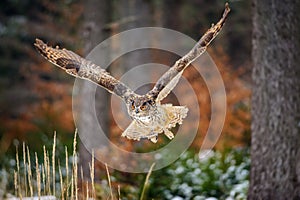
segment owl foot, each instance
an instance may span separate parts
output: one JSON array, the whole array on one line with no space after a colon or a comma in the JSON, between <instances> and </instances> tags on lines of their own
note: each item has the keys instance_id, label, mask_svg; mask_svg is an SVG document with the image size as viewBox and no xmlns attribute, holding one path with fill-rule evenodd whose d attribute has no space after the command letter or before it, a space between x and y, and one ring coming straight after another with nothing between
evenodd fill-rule
<instances>
[{"instance_id":1,"label":"owl foot","mask_svg":"<svg viewBox=\"0 0 300 200\"><path fill-rule=\"evenodd\" d=\"M156 136L149 138L151 142L156 143L157 143L158 138L157 134Z\"/></svg>"},{"instance_id":2,"label":"owl foot","mask_svg":"<svg viewBox=\"0 0 300 200\"><path fill-rule=\"evenodd\" d=\"M164 129L164 133L171 141L174 137L174 134L169 130L168 129Z\"/></svg>"}]
</instances>

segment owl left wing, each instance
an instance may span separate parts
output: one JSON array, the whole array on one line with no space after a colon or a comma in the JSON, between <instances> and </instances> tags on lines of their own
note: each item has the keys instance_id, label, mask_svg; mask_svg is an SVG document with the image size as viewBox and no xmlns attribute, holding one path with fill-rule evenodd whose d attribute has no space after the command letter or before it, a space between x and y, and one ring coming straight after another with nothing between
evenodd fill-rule
<instances>
[{"instance_id":1,"label":"owl left wing","mask_svg":"<svg viewBox=\"0 0 300 200\"><path fill-rule=\"evenodd\" d=\"M228 3L226 3L224 12L222 17L217 24L213 25L200 39L192 49L184 56L177 61L175 63L168 71L163 74L157 82L152 90L146 94L150 96L158 102L159 102L165 98L177 84L184 70L197 58L205 52L207 48L210 43L218 34L221 30L224 24L230 10Z\"/></svg>"},{"instance_id":2,"label":"owl left wing","mask_svg":"<svg viewBox=\"0 0 300 200\"><path fill-rule=\"evenodd\" d=\"M131 95L135 95L135 93L131 90L123 83L111 76L107 71L103 69L99 66L83 58L71 51L65 49L53 48L49 46L39 39L36 39L34 44L39 53L44 57L50 62L62 69L67 73L73 76L88 80L99 85L107 90L111 93L115 94L122 98L126 101Z\"/></svg>"}]
</instances>

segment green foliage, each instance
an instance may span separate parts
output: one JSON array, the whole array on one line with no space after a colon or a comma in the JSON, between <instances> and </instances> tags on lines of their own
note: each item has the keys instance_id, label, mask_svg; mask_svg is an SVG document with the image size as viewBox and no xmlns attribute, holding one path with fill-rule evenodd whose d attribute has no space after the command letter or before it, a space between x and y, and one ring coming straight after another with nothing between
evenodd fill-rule
<instances>
[{"instance_id":1,"label":"green foliage","mask_svg":"<svg viewBox=\"0 0 300 200\"><path fill-rule=\"evenodd\" d=\"M148 193L149 200L150 198L158 199L178 199L176 200L185 199L205 199L210 197L214 197L218 199L224 199L228 200L233 199L245 199L249 184L249 172L250 164L249 151L246 149L238 149L234 150L228 150L223 153L217 152L205 152L200 154L200 158L204 153L208 153L205 157L199 160L198 155L191 152L186 152L173 164L169 167L153 172L153 173L150 179L150 187Z\"/></svg>"}]
</instances>

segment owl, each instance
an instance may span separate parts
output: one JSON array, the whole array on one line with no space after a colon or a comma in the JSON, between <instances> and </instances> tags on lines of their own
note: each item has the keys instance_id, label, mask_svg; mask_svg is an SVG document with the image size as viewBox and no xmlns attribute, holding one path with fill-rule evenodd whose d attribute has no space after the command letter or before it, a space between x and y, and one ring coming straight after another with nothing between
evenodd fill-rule
<instances>
[{"instance_id":1,"label":"owl","mask_svg":"<svg viewBox=\"0 0 300 200\"><path fill-rule=\"evenodd\" d=\"M177 84L185 69L206 50L211 41L215 38L222 28L230 10L228 4L226 4L222 18L205 33L191 50L186 55L181 58L161 76L154 86L153 89L144 95L137 94L123 83L112 76L108 72L97 65L83 58L71 51L57 47L53 48L49 46L39 39L36 39L34 44L39 53L50 62L62 69L67 73L71 75L79 78L88 80L102 87L108 91L120 97L125 102L128 113L132 120L131 124L127 128L121 135L129 139L138 140L144 138L148 139L154 143L156 143L158 138L158 134L163 133L171 140L175 135L169 130L178 124L182 124L183 120L187 115L189 109L185 106L174 106L171 104L161 104L161 102L171 91Z\"/></svg>"}]
</instances>

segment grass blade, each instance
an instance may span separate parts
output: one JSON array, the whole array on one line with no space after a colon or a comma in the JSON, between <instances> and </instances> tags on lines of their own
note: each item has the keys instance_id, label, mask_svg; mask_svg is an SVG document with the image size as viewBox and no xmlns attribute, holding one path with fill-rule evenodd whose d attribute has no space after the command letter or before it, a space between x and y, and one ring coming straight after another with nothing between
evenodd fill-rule
<instances>
[{"instance_id":1,"label":"grass blade","mask_svg":"<svg viewBox=\"0 0 300 200\"><path fill-rule=\"evenodd\" d=\"M147 187L148 186L149 178L155 165L155 163L153 163L150 168L148 173L147 174L144 184L143 188L141 193L140 200L143 200L144 199L144 195Z\"/></svg>"}]
</instances>

